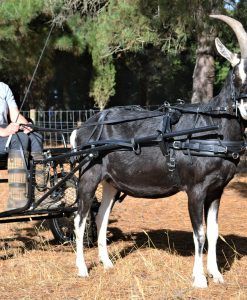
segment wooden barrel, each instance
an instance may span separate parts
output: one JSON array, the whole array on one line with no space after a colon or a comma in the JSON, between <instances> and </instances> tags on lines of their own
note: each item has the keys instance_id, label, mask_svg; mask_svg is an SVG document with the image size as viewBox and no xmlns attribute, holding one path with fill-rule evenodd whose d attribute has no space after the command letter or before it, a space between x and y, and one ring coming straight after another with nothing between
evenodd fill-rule
<instances>
[{"instance_id":1,"label":"wooden barrel","mask_svg":"<svg viewBox=\"0 0 247 300\"><path fill-rule=\"evenodd\" d=\"M23 157L21 151L16 150L12 150L9 152L8 159L8 172L9 192L9 196L7 208L9 209L13 209L23 207L26 205L27 201L27 172L25 162Z\"/></svg>"}]
</instances>

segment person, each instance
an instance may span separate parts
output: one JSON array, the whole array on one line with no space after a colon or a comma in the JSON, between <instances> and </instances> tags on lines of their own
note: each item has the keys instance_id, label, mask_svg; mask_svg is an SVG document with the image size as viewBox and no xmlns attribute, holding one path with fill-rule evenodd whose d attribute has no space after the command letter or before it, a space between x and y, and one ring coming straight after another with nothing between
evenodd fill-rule
<instances>
[{"instance_id":1,"label":"person","mask_svg":"<svg viewBox=\"0 0 247 300\"><path fill-rule=\"evenodd\" d=\"M43 159L43 140L42 135L36 132L32 131L31 127L24 125L29 123L27 119L20 113L12 92L8 85L0 81L0 154L8 153L8 172L9 192L9 196L7 208L12 209L23 207L27 204L27 164L30 154L35 160ZM44 176L42 167L36 170L36 183L42 187L44 184Z\"/></svg>"}]
</instances>

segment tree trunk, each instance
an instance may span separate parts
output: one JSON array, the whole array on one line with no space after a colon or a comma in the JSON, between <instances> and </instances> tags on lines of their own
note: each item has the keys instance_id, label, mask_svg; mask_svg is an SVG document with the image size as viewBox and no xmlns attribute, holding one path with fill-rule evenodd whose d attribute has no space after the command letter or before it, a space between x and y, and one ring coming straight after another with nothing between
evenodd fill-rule
<instances>
[{"instance_id":1,"label":"tree trunk","mask_svg":"<svg viewBox=\"0 0 247 300\"><path fill-rule=\"evenodd\" d=\"M199 38L198 46L197 51L197 57L193 75L193 92L191 102L193 103L200 102L207 103L213 96L213 85L215 76L214 59L213 52L214 54L213 46L214 34L208 35L204 32Z\"/></svg>"},{"instance_id":2,"label":"tree trunk","mask_svg":"<svg viewBox=\"0 0 247 300\"><path fill-rule=\"evenodd\" d=\"M216 14L221 12L224 6L224 0L209 0L207 1L199 1L199 6L196 11L197 33L198 46L196 53L197 57L193 75L193 90L191 102L193 103L200 102L207 103L213 96L213 85L215 77L214 56L214 41L217 34L215 27L209 24L208 16L211 14Z\"/></svg>"}]
</instances>

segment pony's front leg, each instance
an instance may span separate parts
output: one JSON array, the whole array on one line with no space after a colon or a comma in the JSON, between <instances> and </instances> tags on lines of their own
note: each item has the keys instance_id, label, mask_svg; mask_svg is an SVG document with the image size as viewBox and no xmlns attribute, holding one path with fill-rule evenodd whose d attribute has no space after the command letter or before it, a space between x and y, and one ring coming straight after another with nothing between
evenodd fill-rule
<instances>
[{"instance_id":1,"label":"pony's front leg","mask_svg":"<svg viewBox=\"0 0 247 300\"><path fill-rule=\"evenodd\" d=\"M218 236L218 213L219 209L220 199L217 199L211 202L206 202L204 206L206 225L207 223L207 230L208 248L207 269L209 275L213 277L213 281L216 283L224 283L223 275L219 272L217 263L216 252L216 247Z\"/></svg>"},{"instance_id":2,"label":"pony's front leg","mask_svg":"<svg viewBox=\"0 0 247 300\"><path fill-rule=\"evenodd\" d=\"M76 264L78 268L78 275L84 277L88 276L88 272L84 257L83 247L84 247L83 243L84 235L86 224L87 217L90 210L95 193L97 187L99 182L100 182L101 170L99 165L95 165L90 168L81 176L78 188L78 211L74 220L75 231L76 239Z\"/></svg>"},{"instance_id":3,"label":"pony's front leg","mask_svg":"<svg viewBox=\"0 0 247 300\"><path fill-rule=\"evenodd\" d=\"M108 254L106 238L107 228L109 216L114 199L115 195L116 195L117 191L116 189L106 182L102 182L103 188L103 195L99 211L96 217L97 230L98 234L98 242L99 260L102 262L105 269L112 268L113 266Z\"/></svg>"},{"instance_id":4,"label":"pony's front leg","mask_svg":"<svg viewBox=\"0 0 247 300\"><path fill-rule=\"evenodd\" d=\"M207 286L207 281L203 268L203 249L205 241L205 236L203 226L203 199L200 199L191 193L189 196L189 209L190 217L193 229L193 236L195 248L195 257L192 278L193 276L193 287L200 288L206 288ZM196 191L195 194L197 194Z\"/></svg>"}]
</instances>

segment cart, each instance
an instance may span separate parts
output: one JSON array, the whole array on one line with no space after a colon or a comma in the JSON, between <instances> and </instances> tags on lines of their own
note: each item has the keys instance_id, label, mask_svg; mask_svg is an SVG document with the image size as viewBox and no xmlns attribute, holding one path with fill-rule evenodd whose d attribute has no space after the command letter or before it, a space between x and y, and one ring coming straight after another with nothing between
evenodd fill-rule
<instances>
[{"instance_id":1,"label":"cart","mask_svg":"<svg viewBox=\"0 0 247 300\"><path fill-rule=\"evenodd\" d=\"M75 169L75 165L70 158L70 148L64 147L62 148L53 148L44 150L44 160L30 160L27 177L27 190L28 200L25 206L20 208L0 212L0 223L22 222L40 220L48 220L49 227L56 241L61 243L74 242L74 229L73 218L74 214L77 209L77 189L79 173L78 165L73 173L72 170ZM85 242L87 246L92 246L96 240L97 236L97 232L95 222L95 217L99 207L99 202L94 198L94 204L88 217L85 235ZM41 190L37 185L35 181L35 172L37 164L44 164L46 183L45 187ZM0 154L0 170L7 170L7 154ZM1 178L0 184L8 182L8 178ZM100 196L100 192L98 192L98 199Z\"/></svg>"}]
</instances>

